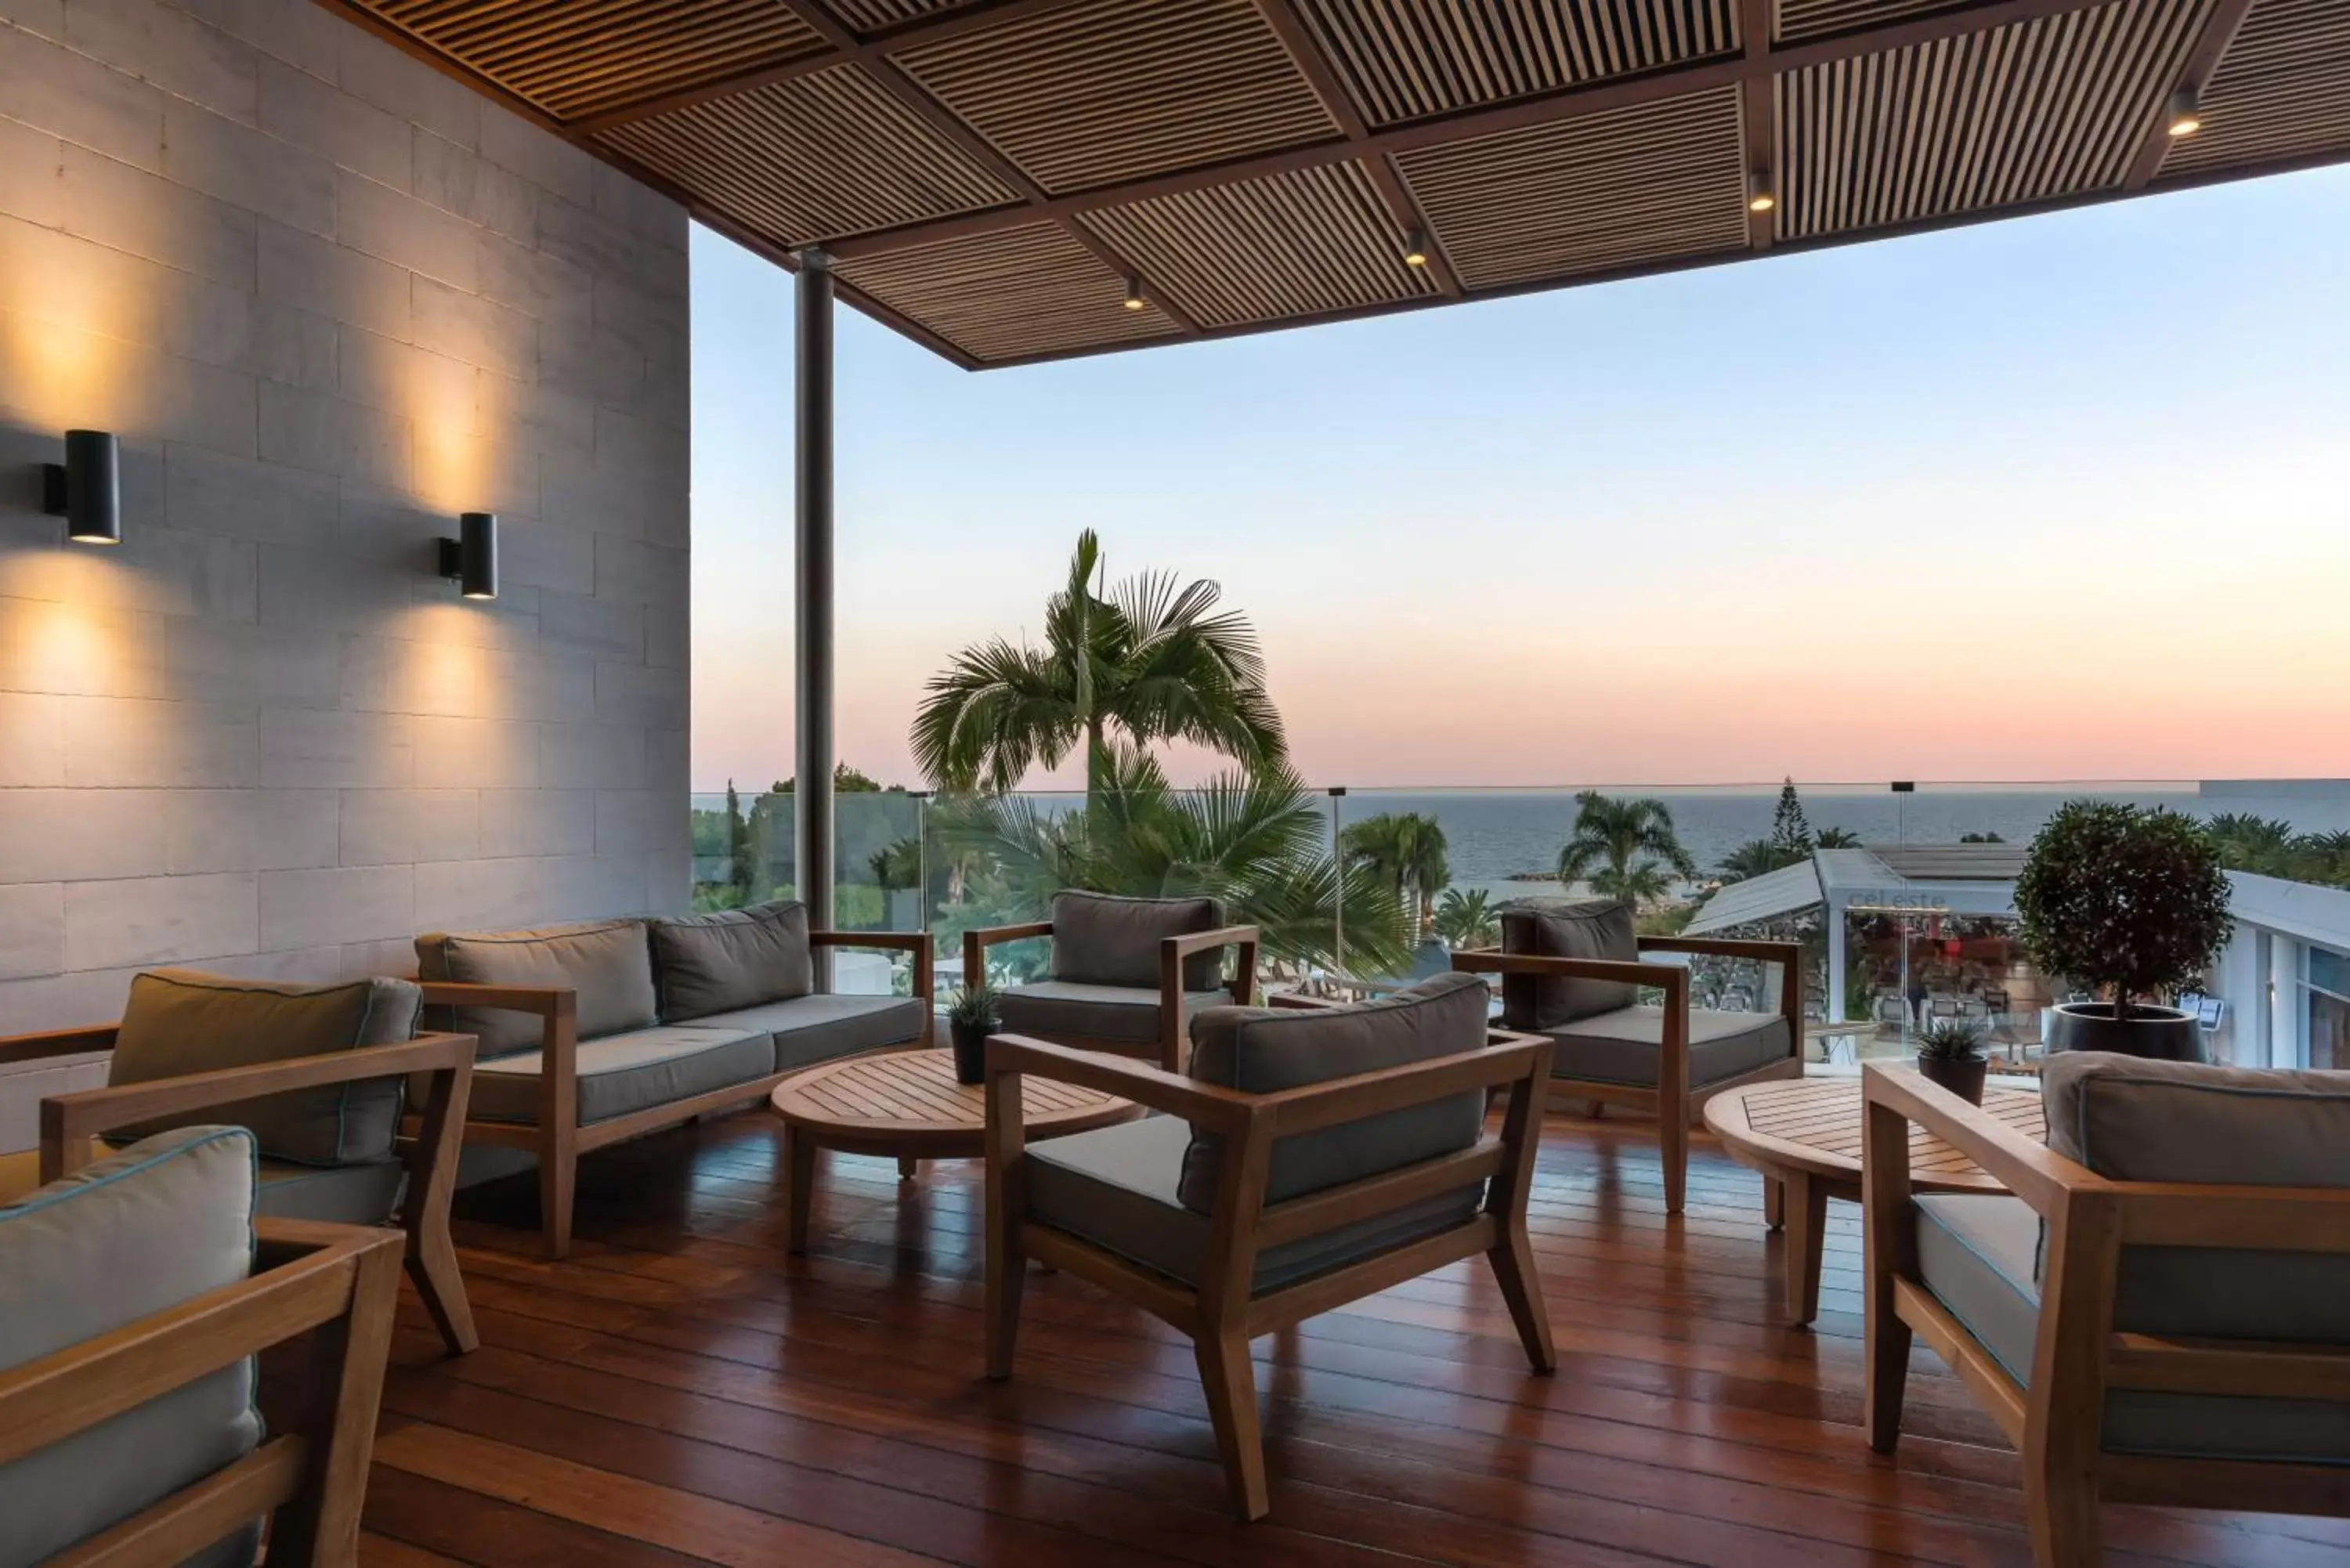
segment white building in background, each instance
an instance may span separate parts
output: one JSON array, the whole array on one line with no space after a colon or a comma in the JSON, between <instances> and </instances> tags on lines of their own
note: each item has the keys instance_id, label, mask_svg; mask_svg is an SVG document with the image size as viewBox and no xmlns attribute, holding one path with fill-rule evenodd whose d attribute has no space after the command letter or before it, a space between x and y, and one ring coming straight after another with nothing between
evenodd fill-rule
<instances>
[{"instance_id":1,"label":"white building in background","mask_svg":"<svg viewBox=\"0 0 2350 1568\"><path fill-rule=\"evenodd\" d=\"M2235 934L2213 974L2213 992L2225 1003L2214 1051L2218 1059L2245 1065L2350 1069L2350 891L2244 873L2230 873Z\"/></svg>"}]
</instances>

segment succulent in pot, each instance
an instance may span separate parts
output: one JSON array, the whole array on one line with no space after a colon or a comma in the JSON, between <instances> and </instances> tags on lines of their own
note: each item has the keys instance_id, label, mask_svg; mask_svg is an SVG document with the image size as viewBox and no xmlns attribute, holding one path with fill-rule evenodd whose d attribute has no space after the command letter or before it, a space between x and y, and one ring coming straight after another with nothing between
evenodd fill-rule
<instances>
[{"instance_id":1,"label":"succulent in pot","mask_svg":"<svg viewBox=\"0 0 2350 1568\"><path fill-rule=\"evenodd\" d=\"M2199 981L2228 940L2230 887L2217 849L2199 824L2176 812L2109 802L2074 801L2054 815L2031 845L2014 892L2023 945L2043 974L2063 976L2104 1000L2059 1003L2054 1010L2046 1048L2108 1051L2157 1058L2199 1060L2205 1051L2195 1018L2163 1003Z\"/></svg>"},{"instance_id":2,"label":"succulent in pot","mask_svg":"<svg viewBox=\"0 0 2350 1568\"><path fill-rule=\"evenodd\" d=\"M1985 1034L1980 1023L1969 1019L1936 1019L1916 1036L1917 1064L1922 1076L1973 1104L1981 1105L1989 1062L1982 1049Z\"/></svg>"},{"instance_id":3,"label":"succulent in pot","mask_svg":"<svg viewBox=\"0 0 2350 1568\"><path fill-rule=\"evenodd\" d=\"M964 1085L977 1085L984 1081L985 1044L989 1036L1000 1029L999 993L986 983L959 986L949 1000L948 1019L957 1079Z\"/></svg>"}]
</instances>

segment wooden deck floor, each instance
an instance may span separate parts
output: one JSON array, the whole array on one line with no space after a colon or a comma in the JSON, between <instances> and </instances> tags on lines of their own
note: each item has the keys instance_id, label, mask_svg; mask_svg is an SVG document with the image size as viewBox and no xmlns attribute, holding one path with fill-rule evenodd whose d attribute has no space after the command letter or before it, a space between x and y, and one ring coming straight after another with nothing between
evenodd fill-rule
<instances>
[{"instance_id":1,"label":"wooden deck floor","mask_svg":"<svg viewBox=\"0 0 2350 1568\"><path fill-rule=\"evenodd\" d=\"M1031 1281L1017 1376L1001 1386L980 1379L978 1166L935 1164L902 1189L886 1161L823 1156L810 1258L785 1256L775 1122L761 1111L592 1156L583 1164L578 1250L560 1266L535 1260L529 1178L461 1197L461 1241L485 1344L470 1358L444 1360L412 1298L405 1303L369 1502L363 1563L392 1568L459 1560L489 1568L676 1568L703 1561L752 1568L938 1562L1029 1565L1210 1564L1396 1568L1399 1563L1801 1565L2025 1563L2016 1461L1937 1363L1921 1353L1900 1457L1873 1457L1857 1431L1862 1369L1856 1210L1832 1205L1822 1316L1815 1333L1775 1325L1777 1241L1763 1238L1757 1179L1700 1142L1685 1221L1665 1223L1652 1136L1636 1123L1552 1121L1535 1190L1534 1228L1563 1366L1553 1379L1530 1376L1482 1262L1430 1277L1256 1344L1274 1482L1272 1519L1250 1527L1231 1521L1188 1346L1162 1327L1064 1274ZM2110 1510L2113 1562L2306 1568L2350 1565L2350 1527L2333 1521Z\"/></svg>"}]
</instances>

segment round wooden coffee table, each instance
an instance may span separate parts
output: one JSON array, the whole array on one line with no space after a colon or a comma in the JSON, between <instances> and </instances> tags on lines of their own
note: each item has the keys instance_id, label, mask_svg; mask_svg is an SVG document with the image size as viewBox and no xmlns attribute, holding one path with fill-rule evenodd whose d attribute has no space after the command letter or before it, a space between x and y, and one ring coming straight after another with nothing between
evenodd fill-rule
<instances>
[{"instance_id":1,"label":"round wooden coffee table","mask_svg":"<svg viewBox=\"0 0 2350 1568\"><path fill-rule=\"evenodd\" d=\"M779 1083L769 1100L785 1127L790 1251L806 1251L816 1151L820 1148L897 1158L901 1179L913 1176L922 1159L980 1158L984 1151L984 1088L957 1082L950 1049L918 1049L850 1057L813 1066ZM1024 1139L1032 1141L1077 1133L1140 1117L1143 1106L1099 1091L1024 1075L1022 1082Z\"/></svg>"},{"instance_id":2,"label":"round wooden coffee table","mask_svg":"<svg viewBox=\"0 0 2350 1568\"><path fill-rule=\"evenodd\" d=\"M1703 1121L1731 1156L1763 1176L1767 1226L1786 1229L1785 1292L1791 1322L1806 1324L1816 1316L1826 1200L1833 1197L1856 1202L1861 1199L1863 1130L1862 1084L1856 1076L1766 1082L1727 1091L1705 1102ZM2002 1192L2005 1189L1966 1157L1914 1124L1909 1130L1912 1190L1926 1192ZM1991 1085L1984 1093L1983 1109L2037 1143L2045 1138L2039 1091Z\"/></svg>"}]
</instances>

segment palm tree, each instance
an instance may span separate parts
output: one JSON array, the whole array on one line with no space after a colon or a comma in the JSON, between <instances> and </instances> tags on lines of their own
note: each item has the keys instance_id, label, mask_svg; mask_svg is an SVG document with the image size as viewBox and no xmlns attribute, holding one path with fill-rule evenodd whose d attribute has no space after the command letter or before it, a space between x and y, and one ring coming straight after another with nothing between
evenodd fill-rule
<instances>
[{"instance_id":1,"label":"palm tree","mask_svg":"<svg viewBox=\"0 0 2350 1568\"><path fill-rule=\"evenodd\" d=\"M1562 883L1588 882L1596 894L1638 905L1664 898L1677 880L1694 877L1697 866L1677 839L1669 808L1654 797L1615 797L1586 790L1576 795L1577 813L1570 836L1558 854L1557 877Z\"/></svg>"},{"instance_id":2,"label":"palm tree","mask_svg":"<svg viewBox=\"0 0 2350 1568\"><path fill-rule=\"evenodd\" d=\"M2291 877L2295 838L2292 823L2282 819L2264 819L2250 814L2227 813L2213 815L2205 825L2205 831L2217 847L2225 868L2281 877Z\"/></svg>"},{"instance_id":3,"label":"palm tree","mask_svg":"<svg viewBox=\"0 0 2350 1568\"><path fill-rule=\"evenodd\" d=\"M1405 909L1388 888L1340 865L1323 846L1321 805L1285 764L1223 775L1197 789L1175 791L1155 760L1135 748L1112 742L1105 746L1100 784L1085 810L1055 810L1029 797L969 794L942 800L931 817L943 852L971 856L1018 906L1038 910L1065 887L1149 897L1212 896L1222 899L1234 922L1257 925L1265 959L1276 964L1336 966L1335 906L1341 898L1347 966L1365 972L1398 971L1408 963L1414 945Z\"/></svg>"},{"instance_id":4,"label":"palm tree","mask_svg":"<svg viewBox=\"0 0 2350 1568\"><path fill-rule=\"evenodd\" d=\"M1814 840L1817 848L1856 848L1862 846L1862 841L1858 834L1851 830L1836 827L1828 827L1818 830Z\"/></svg>"},{"instance_id":5,"label":"palm tree","mask_svg":"<svg viewBox=\"0 0 2350 1568\"><path fill-rule=\"evenodd\" d=\"M1717 867L1717 873L1724 883L1747 880L1803 861L1808 857L1804 853L1784 848L1773 840L1758 838L1744 843L1726 856Z\"/></svg>"},{"instance_id":6,"label":"palm tree","mask_svg":"<svg viewBox=\"0 0 2350 1568\"><path fill-rule=\"evenodd\" d=\"M1415 894L1419 908L1419 929L1426 930L1433 919L1437 896L1451 879L1446 835L1435 815L1419 813L1381 813L1346 826L1339 841L1347 865L1393 888L1399 900Z\"/></svg>"},{"instance_id":7,"label":"palm tree","mask_svg":"<svg viewBox=\"0 0 2350 1568\"><path fill-rule=\"evenodd\" d=\"M1434 913L1433 929L1448 947L1455 950L1492 946L1498 940L1498 918L1484 889L1447 888Z\"/></svg>"},{"instance_id":8,"label":"palm tree","mask_svg":"<svg viewBox=\"0 0 2350 1568\"><path fill-rule=\"evenodd\" d=\"M1211 580L1180 584L1170 574L1149 573L1101 588L1098 537L1087 529L1079 537L1066 583L1045 606L1044 647L1033 648L997 639L965 649L929 685L910 735L914 760L941 790L1009 792L1035 766L1053 767L1083 745L1089 798L1099 792L1113 740L1139 747L1162 739L1194 742L1250 767L1278 765L1286 756L1282 723L1264 689L1264 666L1256 636L1243 614L1216 608L1222 589Z\"/></svg>"}]
</instances>

